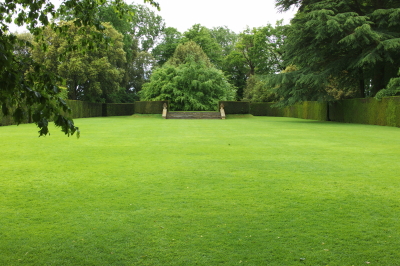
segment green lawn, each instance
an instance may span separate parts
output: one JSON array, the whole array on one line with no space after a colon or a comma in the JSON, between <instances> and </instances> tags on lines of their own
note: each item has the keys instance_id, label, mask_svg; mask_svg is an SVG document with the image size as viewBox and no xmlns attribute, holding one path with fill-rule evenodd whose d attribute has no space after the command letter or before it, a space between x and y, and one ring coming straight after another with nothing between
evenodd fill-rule
<instances>
[{"instance_id":1,"label":"green lawn","mask_svg":"<svg viewBox=\"0 0 400 266\"><path fill-rule=\"evenodd\" d=\"M147 116L75 119L82 132L81 138L64 136L58 129L51 129L51 136L38 138L37 130L34 125L0 127L0 265L367 265L400 265L400 128L324 122L289 118L230 116L225 120L163 120L160 116Z\"/></svg>"}]
</instances>

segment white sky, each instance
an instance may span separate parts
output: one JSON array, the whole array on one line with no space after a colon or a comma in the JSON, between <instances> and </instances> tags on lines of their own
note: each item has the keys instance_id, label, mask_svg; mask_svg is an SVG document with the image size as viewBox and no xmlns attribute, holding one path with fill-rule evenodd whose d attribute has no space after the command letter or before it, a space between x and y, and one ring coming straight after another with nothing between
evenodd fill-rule
<instances>
[{"instance_id":1,"label":"white sky","mask_svg":"<svg viewBox=\"0 0 400 266\"><path fill-rule=\"evenodd\" d=\"M151 8L164 19L167 27L172 27L176 28L182 33L195 24L200 24L209 28L220 26L226 26L237 33L241 32L248 26L251 28L264 26L269 23L275 25L276 20L284 19L284 24L289 24L291 18L293 18L296 11L292 10L284 13L279 13L275 7L275 1L273 0L222 0L199 0L195 1L183 0L155 0L160 4L161 10L159 13L155 8ZM139 0L134 1L141 4Z\"/></svg>"},{"instance_id":2,"label":"white sky","mask_svg":"<svg viewBox=\"0 0 400 266\"><path fill-rule=\"evenodd\" d=\"M147 4L150 8L164 19L167 27L172 27L176 28L182 33L196 24L200 24L209 28L220 26L226 26L237 33L241 32L248 26L251 28L264 26L269 23L275 25L276 20L284 19L284 24L289 24L291 18L293 18L296 10L291 10L280 14L275 7L275 0L248 0L242 1L236 0L199 0L195 1L183 0L155 0L160 4L161 12ZM144 4L143 0L126 0L127 3ZM10 31L24 31L24 28L19 28L12 26ZM57 7L60 1L52 0Z\"/></svg>"}]
</instances>

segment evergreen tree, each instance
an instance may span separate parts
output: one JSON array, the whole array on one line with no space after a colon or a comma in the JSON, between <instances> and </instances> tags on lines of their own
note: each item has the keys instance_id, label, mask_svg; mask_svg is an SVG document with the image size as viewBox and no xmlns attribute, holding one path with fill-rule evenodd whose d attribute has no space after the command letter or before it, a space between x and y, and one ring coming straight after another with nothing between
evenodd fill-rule
<instances>
[{"instance_id":1,"label":"evergreen tree","mask_svg":"<svg viewBox=\"0 0 400 266\"><path fill-rule=\"evenodd\" d=\"M269 80L270 86L275 87L277 92L283 99L279 105L290 105L299 101L312 100L335 100L334 96L327 88L334 86L344 94L354 93L359 97L374 96L380 91L391 88L388 94L396 93L396 79L400 65L400 6L400 2L396 1L340 0L311 0L307 1L283 0L278 0L277 4L283 11L296 4L300 9L292 21L284 47L284 61L286 66L294 64L298 70L272 76Z\"/></svg>"},{"instance_id":2,"label":"evergreen tree","mask_svg":"<svg viewBox=\"0 0 400 266\"><path fill-rule=\"evenodd\" d=\"M214 67L207 56L198 44L190 40L188 43L178 45L173 57L161 67L155 70L150 78L150 82L143 85L141 93L141 100L171 100L170 110L215 110L218 106L218 100L233 100L235 95L234 89L228 82L222 72Z\"/></svg>"}]
</instances>

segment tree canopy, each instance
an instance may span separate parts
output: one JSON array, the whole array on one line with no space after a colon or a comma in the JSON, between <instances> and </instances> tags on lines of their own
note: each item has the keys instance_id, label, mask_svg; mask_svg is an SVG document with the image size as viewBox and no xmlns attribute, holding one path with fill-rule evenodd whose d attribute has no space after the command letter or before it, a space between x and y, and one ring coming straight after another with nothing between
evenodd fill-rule
<instances>
[{"instance_id":1,"label":"tree canopy","mask_svg":"<svg viewBox=\"0 0 400 266\"><path fill-rule=\"evenodd\" d=\"M141 94L141 100L171 100L170 106L171 110L213 110L217 108L219 100L233 100L235 95L234 89L228 82L222 72L214 67L205 53L197 43L190 41L178 46L172 58L160 68L156 69L151 76L149 83L144 84Z\"/></svg>"},{"instance_id":2,"label":"tree canopy","mask_svg":"<svg viewBox=\"0 0 400 266\"><path fill-rule=\"evenodd\" d=\"M222 60L222 48L219 44L216 39L214 39L212 35L210 30L204 26L202 26L199 24L195 24L183 34L183 38L181 39L181 43L184 43L188 41L193 41L198 44L207 55L212 63L219 68Z\"/></svg>"},{"instance_id":3,"label":"tree canopy","mask_svg":"<svg viewBox=\"0 0 400 266\"><path fill-rule=\"evenodd\" d=\"M252 79L250 78L255 75L265 75L277 73L282 69L282 53L281 48L285 37L284 33L286 26L283 26L281 21L277 21L275 27L270 24L263 27L253 28L252 29L248 28L239 34L235 43L229 54L224 59L222 66L224 71L229 78L230 82L238 88L238 95L239 99L242 99L244 90L247 90L247 96L254 94L248 91L254 88L255 80L260 81L261 77ZM247 97L245 98L255 100L253 97ZM251 79L251 83L246 83ZM270 99L267 97L263 99Z\"/></svg>"},{"instance_id":4,"label":"tree canopy","mask_svg":"<svg viewBox=\"0 0 400 266\"><path fill-rule=\"evenodd\" d=\"M280 105L289 105L299 101L312 100L335 100L334 96L329 88L333 86L344 95L352 92L359 97L382 95L392 95L400 91L398 87L398 72L400 68L400 8L400 1L379 1L357 0L348 1L340 0L331 1L323 0L310 0L306 1L278 0L277 4L282 10L286 10L295 4L300 7L287 32L284 48L284 66L295 65L297 70L271 76L269 83L282 98Z\"/></svg>"},{"instance_id":5,"label":"tree canopy","mask_svg":"<svg viewBox=\"0 0 400 266\"><path fill-rule=\"evenodd\" d=\"M161 66L165 63L166 63L168 59L172 57L178 45L181 43L182 35L176 28L170 27L168 27L163 30L161 40L159 44L152 50L152 54L155 58L156 59L159 66Z\"/></svg>"},{"instance_id":6,"label":"tree canopy","mask_svg":"<svg viewBox=\"0 0 400 266\"><path fill-rule=\"evenodd\" d=\"M77 27L72 20L68 22L61 22L62 26L67 26L69 38L68 40L56 32L52 30L49 26L43 31L41 39L34 43L33 55L33 59L61 77L66 83L68 90L69 99L93 102L105 102L111 95L119 90L122 79L124 76L125 53L123 49L123 36L108 23L101 24L106 28L101 32L110 41L97 44L96 49L90 50L83 50L75 49L86 37L88 42L92 41L92 31L95 31L94 27L85 26ZM82 36L81 31L84 30L86 34ZM65 54L66 50L71 50L70 52Z\"/></svg>"},{"instance_id":7,"label":"tree canopy","mask_svg":"<svg viewBox=\"0 0 400 266\"><path fill-rule=\"evenodd\" d=\"M67 38L67 27L59 27L51 19L60 17L70 12L74 14L76 26L93 26L100 31L105 29L98 17L99 7L105 4L106 0L91 1L87 0L64 0L57 11L50 0L37 1L23 0L0 2L0 82L2 86L0 93L0 104L4 115L12 115L17 124L21 123L30 114L33 122L39 127L39 137L49 133L48 124L51 119L68 136L80 131L69 117L64 114L71 111L62 98L58 97L59 89L58 85L62 82L61 78L44 65L34 61L31 57L25 57L13 52L17 45L24 46L30 46L29 42L17 39L16 35L9 32L9 24L14 21L19 26L27 25L29 30L35 38L40 38L43 29L40 25L46 26L50 25L53 30L64 33ZM93 34L93 39L89 42L82 41L76 49L80 48L92 50L99 43L105 40L103 33ZM114 0L116 8L122 12L123 0ZM159 7L157 3L152 0L144 0L155 6ZM26 66L33 70L25 72ZM64 52L69 53L71 49Z\"/></svg>"}]
</instances>

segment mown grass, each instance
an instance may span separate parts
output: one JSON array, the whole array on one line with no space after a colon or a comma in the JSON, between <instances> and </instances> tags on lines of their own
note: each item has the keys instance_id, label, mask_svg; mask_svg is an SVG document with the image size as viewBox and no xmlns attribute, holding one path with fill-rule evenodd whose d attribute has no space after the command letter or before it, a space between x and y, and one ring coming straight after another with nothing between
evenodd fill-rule
<instances>
[{"instance_id":1,"label":"mown grass","mask_svg":"<svg viewBox=\"0 0 400 266\"><path fill-rule=\"evenodd\" d=\"M34 125L0 127L0 212L0 265L367 265L400 265L400 204L399 195L400 145L400 128L335 123L286 118L230 116L225 120L164 120L159 116L137 116L79 119L75 121L82 131L81 139L66 137L53 128L51 137L38 138Z\"/></svg>"}]
</instances>

